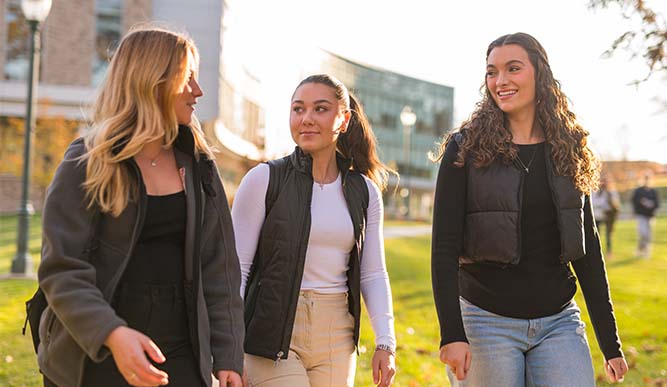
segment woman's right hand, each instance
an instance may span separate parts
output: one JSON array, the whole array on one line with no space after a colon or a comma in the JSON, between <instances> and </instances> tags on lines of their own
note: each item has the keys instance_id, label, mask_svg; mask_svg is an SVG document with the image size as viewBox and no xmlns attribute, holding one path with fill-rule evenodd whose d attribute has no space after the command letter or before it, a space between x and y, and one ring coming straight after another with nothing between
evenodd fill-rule
<instances>
[{"instance_id":1,"label":"woman's right hand","mask_svg":"<svg viewBox=\"0 0 667 387\"><path fill-rule=\"evenodd\" d=\"M156 363L163 363L166 359L155 343L147 336L133 329L123 326L114 329L109 335L104 343L111 351L118 369L128 383L133 386L159 386L168 384L168 374L152 365L147 359L146 354Z\"/></svg>"},{"instance_id":2,"label":"woman's right hand","mask_svg":"<svg viewBox=\"0 0 667 387\"><path fill-rule=\"evenodd\" d=\"M460 381L464 380L470 367L472 358L469 346L469 344L465 342L452 342L441 347L440 352L440 359L444 364L448 365L456 376L456 378Z\"/></svg>"}]
</instances>

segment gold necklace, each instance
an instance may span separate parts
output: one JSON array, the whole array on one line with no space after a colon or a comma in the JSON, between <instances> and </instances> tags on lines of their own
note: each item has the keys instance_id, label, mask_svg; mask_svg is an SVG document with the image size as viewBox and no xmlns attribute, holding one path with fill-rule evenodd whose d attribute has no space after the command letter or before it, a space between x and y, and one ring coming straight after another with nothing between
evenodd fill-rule
<instances>
[{"instance_id":1,"label":"gold necklace","mask_svg":"<svg viewBox=\"0 0 667 387\"><path fill-rule=\"evenodd\" d=\"M152 167L156 167L158 164L157 162L161 156L164 150L165 149L160 148L160 150L158 154L153 158L147 157L142 155L141 157L149 161L150 166Z\"/></svg>"}]
</instances>

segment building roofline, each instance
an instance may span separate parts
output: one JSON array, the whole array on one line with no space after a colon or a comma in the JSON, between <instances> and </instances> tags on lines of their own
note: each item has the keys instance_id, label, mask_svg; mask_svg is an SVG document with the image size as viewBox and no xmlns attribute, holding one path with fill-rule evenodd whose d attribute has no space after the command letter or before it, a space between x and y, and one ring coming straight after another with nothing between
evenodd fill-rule
<instances>
[{"instance_id":1,"label":"building roofline","mask_svg":"<svg viewBox=\"0 0 667 387\"><path fill-rule=\"evenodd\" d=\"M432 81L419 78L378 66L351 59L318 46L318 49L327 54L338 59L353 65L371 70L373 71L393 74L410 80L433 85L440 87L445 87L449 88L453 90L454 87L440 83Z\"/></svg>"}]
</instances>

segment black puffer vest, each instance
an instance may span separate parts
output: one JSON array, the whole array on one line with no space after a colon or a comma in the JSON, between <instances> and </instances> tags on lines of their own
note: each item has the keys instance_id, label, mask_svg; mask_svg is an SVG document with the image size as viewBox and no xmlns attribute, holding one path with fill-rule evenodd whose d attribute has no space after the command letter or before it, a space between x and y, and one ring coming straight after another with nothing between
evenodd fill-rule
<instances>
[{"instance_id":1,"label":"black puffer vest","mask_svg":"<svg viewBox=\"0 0 667 387\"><path fill-rule=\"evenodd\" d=\"M313 182L312 173L312 159L298 148L291 155L270 162L270 180L266 195L267 213L260 235L257 250L246 288L245 301L245 352L251 354L277 360L287 358L289 349L311 227L311 203ZM347 276L349 311L355 320L354 341L356 346L359 337L360 305L360 266L366 226L366 214L369 198L368 188L362 175L350 169L351 161L337 155L337 164L341 172L343 192L353 224L355 244L351 252Z\"/></svg>"},{"instance_id":2,"label":"black puffer vest","mask_svg":"<svg viewBox=\"0 0 667 387\"><path fill-rule=\"evenodd\" d=\"M516 166L496 159L490 165L480 168L474 167L472 160L467 160L465 165L467 178L466 207L463 254L459 259L460 264L473 263L490 263L503 266L519 264L521 256L521 216L524 172ZM546 173L557 213L558 228L560 232L561 250L560 260L565 264L586 255L583 222L583 210L585 195L577 190L571 178L558 175L555 171L551 157L551 146L546 143L545 150ZM454 138L460 146L462 138L460 132Z\"/></svg>"}]
</instances>

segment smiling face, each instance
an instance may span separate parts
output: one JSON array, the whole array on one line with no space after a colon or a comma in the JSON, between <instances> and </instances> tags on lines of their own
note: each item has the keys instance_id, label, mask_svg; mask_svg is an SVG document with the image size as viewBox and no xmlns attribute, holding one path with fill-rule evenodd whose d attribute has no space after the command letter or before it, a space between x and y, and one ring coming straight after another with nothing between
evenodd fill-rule
<instances>
[{"instance_id":1,"label":"smiling face","mask_svg":"<svg viewBox=\"0 0 667 387\"><path fill-rule=\"evenodd\" d=\"M177 93L174 105L178 124L186 125L190 124L195 108L196 100L204 94L198 83L196 77L196 68L194 55L188 50L187 71L186 75L187 79L181 90Z\"/></svg>"},{"instance_id":2,"label":"smiling face","mask_svg":"<svg viewBox=\"0 0 667 387\"><path fill-rule=\"evenodd\" d=\"M487 60L486 87L494 101L503 112L509 115L517 115L535 112L535 97L536 93L535 70L526 51L520 46L516 44L508 44L493 48L489 54Z\"/></svg>"},{"instance_id":3,"label":"smiling face","mask_svg":"<svg viewBox=\"0 0 667 387\"><path fill-rule=\"evenodd\" d=\"M327 85L316 83L305 83L297 88L292 98L290 118L291 135L296 144L305 152L310 154L331 152L335 153L337 139L340 134L345 132L350 118L350 112L344 109L343 105L336 97L335 90Z\"/></svg>"}]
</instances>

